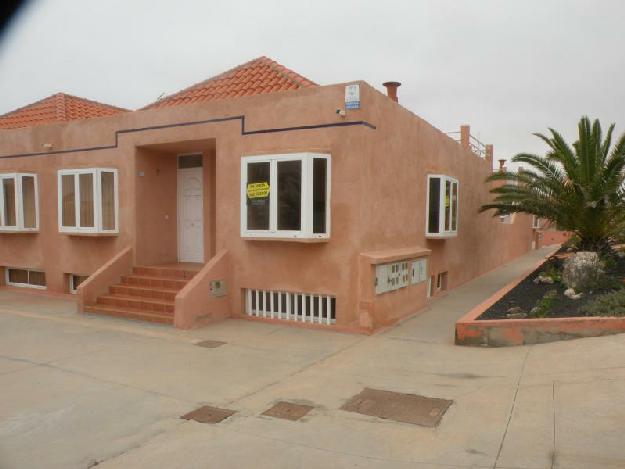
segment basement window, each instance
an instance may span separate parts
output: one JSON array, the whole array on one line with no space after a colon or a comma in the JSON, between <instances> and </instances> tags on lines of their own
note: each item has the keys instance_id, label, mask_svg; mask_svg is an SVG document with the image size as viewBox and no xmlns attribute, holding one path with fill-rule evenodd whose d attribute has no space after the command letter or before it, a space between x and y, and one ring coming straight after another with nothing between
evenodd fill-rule
<instances>
[{"instance_id":1,"label":"basement window","mask_svg":"<svg viewBox=\"0 0 625 469\"><path fill-rule=\"evenodd\" d=\"M116 169L89 168L91 169L58 170L58 223L60 232L72 233L113 234L118 233L118 174Z\"/></svg>"},{"instance_id":2,"label":"basement window","mask_svg":"<svg viewBox=\"0 0 625 469\"><path fill-rule=\"evenodd\" d=\"M69 280L69 291L72 295L77 293L77 289L81 283L85 281L88 277L89 276L85 276L73 274L68 274Z\"/></svg>"},{"instance_id":3,"label":"basement window","mask_svg":"<svg viewBox=\"0 0 625 469\"><path fill-rule=\"evenodd\" d=\"M243 157L241 165L241 236L247 238L323 239L329 237L330 229L330 211L329 207L330 193L330 155L307 153L254 156Z\"/></svg>"},{"instance_id":4,"label":"basement window","mask_svg":"<svg viewBox=\"0 0 625 469\"><path fill-rule=\"evenodd\" d=\"M433 238L444 238L457 236L458 220L458 211L459 185L457 180L448 176L440 175L428 175L427 192L426 231L426 237Z\"/></svg>"},{"instance_id":5,"label":"basement window","mask_svg":"<svg viewBox=\"0 0 625 469\"><path fill-rule=\"evenodd\" d=\"M46 289L46 277L44 272L40 271L32 270L21 268L15 268L7 267L5 270L5 281L7 285L18 287L23 287L41 289Z\"/></svg>"},{"instance_id":6,"label":"basement window","mask_svg":"<svg viewBox=\"0 0 625 469\"><path fill-rule=\"evenodd\" d=\"M19 232L38 231L39 226L38 205L38 196L37 177L35 174L23 173L7 173L5 174L0 174L0 232Z\"/></svg>"}]
</instances>

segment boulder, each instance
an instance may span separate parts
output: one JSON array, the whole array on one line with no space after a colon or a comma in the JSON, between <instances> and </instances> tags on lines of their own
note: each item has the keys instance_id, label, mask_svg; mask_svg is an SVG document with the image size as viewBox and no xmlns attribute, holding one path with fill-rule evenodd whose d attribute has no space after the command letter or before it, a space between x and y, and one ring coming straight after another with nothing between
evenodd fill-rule
<instances>
[{"instance_id":1,"label":"boulder","mask_svg":"<svg viewBox=\"0 0 625 469\"><path fill-rule=\"evenodd\" d=\"M534 279L533 282L536 284L542 283L543 284L552 284L554 283L554 279L548 276L542 275L540 275Z\"/></svg>"},{"instance_id":2,"label":"boulder","mask_svg":"<svg viewBox=\"0 0 625 469\"><path fill-rule=\"evenodd\" d=\"M524 319L528 317L527 313L520 307L517 306L509 308L506 312L506 318L511 319Z\"/></svg>"},{"instance_id":3,"label":"boulder","mask_svg":"<svg viewBox=\"0 0 625 469\"><path fill-rule=\"evenodd\" d=\"M573 288L569 288L564 291L564 295L569 298L573 300L578 300L582 298L583 297L583 293L576 293L574 289Z\"/></svg>"},{"instance_id":4,"label":"boulder","mask_svg":"<svg viewBox=\"0 0 625 469\"><path fill-rule=\"evenodd\" d=\"M567 287L577 291L589 289L594 287L600 279L603 273L603 264L599 257L598 253L582 251L584 252L579 252L565 260L562 276L562 281Z\"/></svg>"},{"instance_id":5,"label":"boulder","mask_svg":"<svg viewBox=\"0 0 625 469\"><path fill-rule=\"evenodd\" d=\"M510 313L506 314L506 318L511 319L526 319L528 316L528 314L524 312L520 312L518 313Z\"/></svg>"}]
</instances>

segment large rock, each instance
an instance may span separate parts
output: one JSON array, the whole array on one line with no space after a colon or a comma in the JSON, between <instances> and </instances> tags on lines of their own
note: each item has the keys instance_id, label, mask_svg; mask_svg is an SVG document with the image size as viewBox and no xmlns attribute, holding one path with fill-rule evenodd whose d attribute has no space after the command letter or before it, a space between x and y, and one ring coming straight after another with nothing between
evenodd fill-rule
<instances>
[{"instance_id":1,"label":"large rock","mask_svg":"<svg viewBox=\"0 0 625 469\"><path fill-rule=\"evenodd\" d=\"M583 297L583 293L576 293L574 289L573 288L569 288L564 291L564 296L565 296L573 300L578 300L582 298Z\"/></svg>"},{"instance_id":2,"label":"large rock","mask_svg":"<svg viewBox=\"0 0 625 469\"><path fill-rule=\"evenodd\" d=\"M579 252L565 260L562 276L562 281L567 287L576 291L584 290L593 288L599 281L603 272L603 264L600 259L598 253L594 252Z\"/></svg>"}]
</instances>

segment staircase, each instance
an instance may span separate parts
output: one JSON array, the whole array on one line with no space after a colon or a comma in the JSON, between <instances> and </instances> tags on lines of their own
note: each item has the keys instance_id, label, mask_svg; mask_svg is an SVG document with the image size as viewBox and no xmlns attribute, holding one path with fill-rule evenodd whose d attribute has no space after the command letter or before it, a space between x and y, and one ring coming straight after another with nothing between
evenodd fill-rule
<instances>
[{"instance_id":1,"label":"staircase","mask_svg":"<svg viewBox=\"0 0 625 469\"><path fill-rule=\"evenodd\" d=\"M176 295L197 272L199 268L192 268L175 264L170 266L138 266L133 268L133 274L121 276L121 283L109 287L109 293L98 297L95 304L85 306L85 312L165 324L174 324L174 301Z\"/></svg>"}]
</instances>

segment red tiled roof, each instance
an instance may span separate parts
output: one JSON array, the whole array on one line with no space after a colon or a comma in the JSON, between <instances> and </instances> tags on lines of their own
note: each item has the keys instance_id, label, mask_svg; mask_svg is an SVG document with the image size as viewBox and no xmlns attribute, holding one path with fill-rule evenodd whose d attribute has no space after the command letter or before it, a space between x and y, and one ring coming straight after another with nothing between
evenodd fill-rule
<instances>
[{"instance_id":1,"label":"red tiled roof","mask_svg":"<svg viewBox=\"0 0 625 469\"><path fill-rule=\"evenodd\" d=\"M317 86L317 84L270 59L263 56L236 67L223 73L159 100L143 108L157 108L213 100L270 93L291 90L308 87Z\"/></svg>"},{"instance_id":2,"label":"red tiled roof","mask_svg":"<svg viewBox=\"0 0 625 469\"><path fill-rule=\"evenodd\" d=\"M67 121L108 116L128 111L127 110L109 105L77 97L62 93L58 93L0 116L0 129L8 129L40 125L55 122Z\"/></svg>"}]
</instances>

